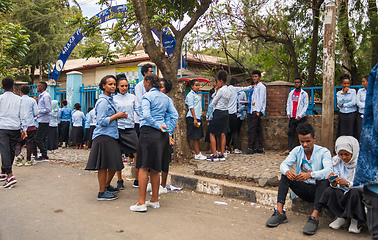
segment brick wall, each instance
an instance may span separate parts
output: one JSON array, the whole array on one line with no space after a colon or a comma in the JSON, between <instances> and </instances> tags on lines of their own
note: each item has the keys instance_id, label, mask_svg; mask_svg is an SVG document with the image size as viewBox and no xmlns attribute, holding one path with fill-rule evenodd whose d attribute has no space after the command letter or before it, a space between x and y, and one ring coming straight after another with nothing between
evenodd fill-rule
<instances>
[{"instance_id":1,"label":"brick wall","mask_svg":"<svg viewBox=\"0 0 378 240\"><path fill-rule=\"evenodd\" d=\"M275 82L267 83L266 86L266 116L285 116L286 114L286 104L289 92L290 92L290 88L294 86L294 84L292 83L287 82L283 81L277 81Z\"/></svg>"}]
</instances>

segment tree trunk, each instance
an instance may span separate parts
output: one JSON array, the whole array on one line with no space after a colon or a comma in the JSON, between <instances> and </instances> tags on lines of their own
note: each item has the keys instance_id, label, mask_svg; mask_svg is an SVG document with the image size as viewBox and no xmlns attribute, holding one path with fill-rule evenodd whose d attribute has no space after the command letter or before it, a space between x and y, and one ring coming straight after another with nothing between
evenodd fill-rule
<instances>
[{"instance_id":1,"label":"tree trunk","mask_svg":"<svg viewBox=\"0 0 378 240\"><path fill-rule=\"evenodd\" d=\"M35 83L34 82L35 74L34 75L35 71L35 66L31 66L30 68L30 72L31 84Z\"/></svg>"},{"instance_id":2,"label":"tree trunk","mask_svg":"<svg viewBox=\"0 0 378 240\"><path fill-rule=\"evenodd\" d=\"M298 60L294 45L291 39L289 39L283 44L285 44L292 58L293 73L294 77L295 78L300 77L299 69L298 64Z\"/></svg>"},{"instance_id":3,"label":"tree trunk","mask_svg":"<svg viewBox=\"0 0 378 240\"><path fill-rule=\"evenodd\" d=\"M369 21L369 25L371 40L371 68L372 68L377 64L378 60L378 44L377 46L378 40L378 13L377 4L376 0L368 0L369 5L368 12Z\"/></svg>"},{"instance_id":4,"label":"tree trunk","mask_svg":"<svg viewBox=\"0 0 378 240\"><path fill-rule=\"evenodd\" d=\"M314 85L315 73L317 61L318 46L319 26L320 10L320 6L323 4L324 0L321 0L317 1L313 0L312 8L313 18L313 24L312 37L311 50L310 59L309 72L307 85L308 87L312 87Z\"/></svg>"},{"instance_id":5,"label":"tree trunk","mask_svg":"<svg viewBox=\"0 0 378 240\"><path fill-rule=\"evenodd\" d=\"M43 74L42 65L42 53L40 53L39 60L39 81L42 81Z\"/></svg>"}]
</instances>

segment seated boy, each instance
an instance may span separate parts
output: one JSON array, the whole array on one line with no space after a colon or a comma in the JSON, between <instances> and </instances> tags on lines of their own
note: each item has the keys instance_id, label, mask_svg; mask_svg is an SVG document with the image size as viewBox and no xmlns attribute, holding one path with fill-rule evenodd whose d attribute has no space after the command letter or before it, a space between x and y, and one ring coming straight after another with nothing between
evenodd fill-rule
<instances>
[{"instance_id":1,"label":"seated boy","mask_svg":"<svg viewBox=\"0 0 378 240\"><path fill-rule=\"evenodd\" d=\"M319 223L319 214L321 211L319 200L323 192L329 185L328 177L332 170L331 154L328 149L315 144L314 128L308 123L301 123L296 129L299 141L301 145L294 148L285 160L281 163L280 168L282 175L279 184L277 202L277 209L274 210L274 214L270 217L266 223L267 227L275 227L282 223L289 222L283 209L287 193L289 188L293 191L290 195L290 199L294 199L296 194L305 201L314 203L314 209L306 224L303 229L303 233L311 235L315 234ZM289 169L294 164L296 164L296 168L295 173Z\"/></svg>"}]
</instances>

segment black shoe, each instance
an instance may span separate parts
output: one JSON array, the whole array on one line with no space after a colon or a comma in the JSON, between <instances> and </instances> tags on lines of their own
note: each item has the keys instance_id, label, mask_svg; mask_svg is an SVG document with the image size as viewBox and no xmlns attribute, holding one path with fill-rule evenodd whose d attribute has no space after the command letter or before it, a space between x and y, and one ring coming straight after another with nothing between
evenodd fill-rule
<instances>
[{"instance_id":1,"label":"black shoe","mask_svg":"<svg viewBox=\"0 0 378 240\"><path fill-rule=\"evenodd\" d=\"M248 148L242 153L245 154L249 155L252 154L256 153L252 150Z\"/></svg>"},{"instance_id":2,"label":"black shoe","mask_svg":"<svg viewBox=\"0 0 378 240\"><path fill-rule=\"evenodd\" d=\"M41 161L50 159L46 156L39 156L41 157L37 157L36 156L35 161Z\"/></svg>"},{"instance_id":3,"label":"black shoe","mask_svg":"<svg viewBox=\"0 0 378 240\"><path fill-rule=\"evenodd\" d=\"M281 215L279 211L275 209L273 215L270 217L266 223L266 226L271 227L275 227L282 223L287 223L288 221L285 211L284 211L283 215L282 213Z\"/></svg>"},{"instance_id":4,"label":"black shoe","mask_svg":"<svg viewBox=\"0 0 378 240\"><path fill-rule=\"evenodd\" d=\"M260 154L265 154L265 153L264 149L257 149L253 152L255 153Z\"/></svg>"},{"instance_id":5,"label":"black shoe","mask_svg":"<svg viewBox=\"0 0 378 240\"><path fill-rule=\"evenodd\" d=\"M134 180L133 187L135 188L139 188L138 181L139 180Z\"/></svg>"},{"instance_id":6,"label":"black shoe","mask_svg":"<svg viewBox=\"0 0 378 240\"><path fill-rule=\"evenodd\" d=\"M314 218L316 217L310 216L307 223L305 225L303 229L303 233L310 235L314 235L315 234L319 224L319 221Z\"/></svg>"},{"instance_id":7,"label":"black shoe","mask_svg":"<svg viewBox=\"0 0 378 240\"><path fill-rule=\"evenodd\" d=\"M119 191L119 189L114 187L110 185L107 187L106 186L106 190L108 190L108 192L113 193L118 193Z\"/></svg>"},{"instance_id":8,"label":"black shoe","mask_svg":"<svg viewBox=\"0 0 378 240\"><path fill-rule=\"evenodd\" d=\"M121 179L117 181L117 189L122 190L124 190L124 183L123 179Z\"/></svg>"}]
</instances>

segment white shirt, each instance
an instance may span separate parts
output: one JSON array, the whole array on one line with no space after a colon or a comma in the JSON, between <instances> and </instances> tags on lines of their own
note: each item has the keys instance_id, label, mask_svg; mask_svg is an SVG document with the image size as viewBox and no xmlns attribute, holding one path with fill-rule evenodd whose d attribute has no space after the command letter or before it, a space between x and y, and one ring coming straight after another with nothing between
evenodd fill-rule
<instances>
[{"instance_id":1,"label":"white shirt","mask_svg":"<svg viewBox=\"0 0 378 240\"><path fill-rule=\"evenodd\" d=\"M143 96L147 91L145 89L144 84L144 80L140 82L136 85L135 90L136 101L139 106L141 104L141 100ZM136 115L135 113L134 119L135 123L139 123L140 118L137 113Z\"/></svg>"},{"instance_id":2,"label":"white shirt","mask_svg":"<svg viewBox=\"0 0 378 240\"><path fill-rule=\"evenodd\" d=\"M309 102L309 98L307 92L305 92L302 88L301 90L298 101L296 116L296 118L300 117L301 118L305 117ZM293 96L295 89L294 89L289 93L287 101L287 105L286 109L287 113L290 117L293 117Z\"/></svg>"},{"instance_id":3,"label":"white shirt","mask_svg":"<svg viewBox=\"0 0 378 240\"><path fill-rule=\"evenodd\" d=\"M367 92L365 88L362 88L358 90L357 97L357 105L359 109L359 112L362 114L364 114L365 104L366 98L366 94Z\"/></svg>"},{"instance_id":4,"label":"white shirt","mask_svg":"<svg viewBox=\"0 0 378 240\"><path fill-rule=\"evenodd\" d=\"M35 99L30 97L27 95L23 95L22 98L22 105L25 116L25 121L26 127L37 126L35 119L38 115L38 107L37 103Z\"/></svg>"},{"instance_id":5,"label":"white shirt","mask_svg":"<svg viewBox=\"0 0 378 240\"><path fill-rule=\"evenodd\" d=\"M218 109L219 110L228 110L228 107L229 101L231 97L231 92L228 88L227 85L224 85L218 90L214 98L213 99L212 104L214 108L214 110Z\"/></svg>"},{"instance_id":6,"label":"white shirt","mask_svg":"<svg viewBox=\"0 0 378 240\"><path fill-rule=\"evenodd\" d=\"M237 106L238 94L241 92L246 91L250 91L252 88L252 86L242 87L236 87L232 85L229 85L228 88L231 92L231 97L228 104L228 108L229 114L233 114L237 113Z\"/></svg>"},{"instance_id":7,"label":"white shirt","mask_svg":"<svg viewBox=\"0 0 378 240\"><path fill-rule=\"evenodd\" d=\"M117 107L117 111L121 112L122 111L128 114L127 118L123 118L119 119L118 120L117 124L119 129L132 128L134 128L134 121L135 117L134 116L134 111L136 116L140 116L138 108L139 108L139 105L136 100L136 96L132 94L128 93L127 93L123 95L119 93L112 98L115 102Z\"/></svg>"},{"instance_id":8,"label":"white shirt","mask_svg":"<svg viewBox=\"0 0 378 240\"><path fill-rule=\"evenodd\" d=\"M22 101L21 97L16 95L13 92L7 91L0 95L0 129L9 130L19 130L21 127L23 131L27 131L27 126L26 126L24 117L25 115L23 111L22 105Z\"/></svg>"},{"instance_id":9,"label":"white shirt","mask_svg":"<svg viewBox=\"0 0 378 240\"><path fill-rule=\"evenodd\" d=\"M83 125L83 121L87 120L86 119L83 112L79 110L75 110L72 114L72 125L75 127L82 127Z\"/></svg>"},{"instance_id":10,"label":"white shirt","mask_svg":"<svg viewBox=\"0 0 378 240\"><path fill-rule=\"evenodd\" d=\"M254 90L252 96L252 112L255 112L253 111L264 113L266 108L266 86L260 82L254 87Z\"/></svg>"}]
</instances>

